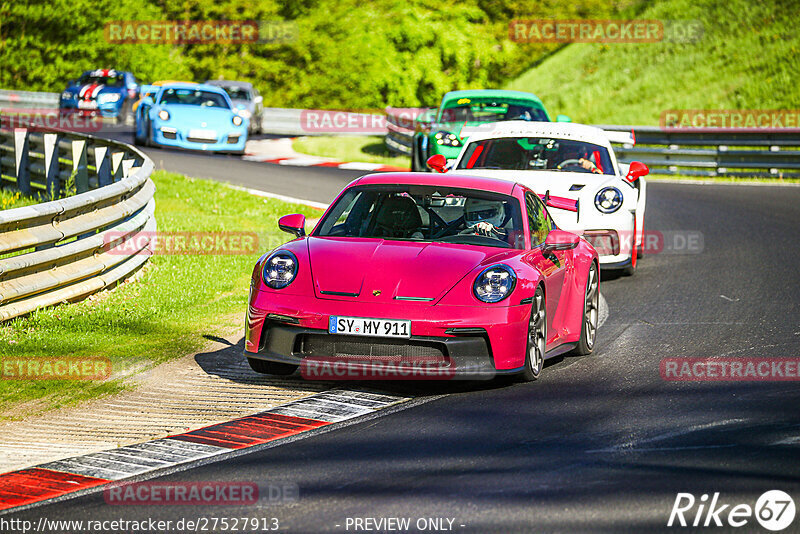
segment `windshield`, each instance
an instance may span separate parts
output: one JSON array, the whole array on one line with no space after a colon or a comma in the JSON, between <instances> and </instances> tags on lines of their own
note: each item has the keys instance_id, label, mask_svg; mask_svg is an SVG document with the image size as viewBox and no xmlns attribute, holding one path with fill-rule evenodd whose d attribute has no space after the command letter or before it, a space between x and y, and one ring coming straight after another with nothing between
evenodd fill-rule
<instances>
[{"instance_id":1,"label":"windshield","mask_svg":"<svg viewBox=\"0 0 800 534\"><path fill-rule=\"evenodd\" d=\"M80 77L79 82L80 85L96 84L114 87L122 87L124 84L124 76L121 74L110 76L88 75L84 75Z\"/></svg>"},{"instance_id":2,"label":"windshield","mask_svg":"<svg viewBox=\"0 0 800 534\"><path fill-rule=\"evenodd\" d=\"M250 100L250 95L249 90L238 87L222 87L227 93L232 100Z\"/></svg>"},{"instance_id":3,"label":"windshield","mask_svg":"<svg viewBox=\"0 0 800 534\"><path fill-rule=\"evenodd\" d=\"M162 94L160 104L173 104L188 105L206 107L216 107L229 109L229 105L223 95L215 92L186 88L167 88Z\"/></svg>"},{"instance_id":4,"label":"windshield","mask_svg":"<svg viewBox=\"0 0 800 534\"><path fill-rule=\"evenodd\" d=\"M508 248L524 248L524 243L519 202L511 196L478 191L434 186L392 185L353 187L344 193L320 223L314 236L373 238L429 242L457 243Z\"/></svg>"},{"instance_id":5,"label":"windshield","mask_svg":"<svg viewBox=\"0 0 800 534\"><path fill-rule=\"evenodd\" d=\"M608 150L602 146L582 141L548 138L509 137L476 141L469 144L457 166L458 169L538 170L556 170L613 175L614 171Z\"/></svg>"},{"instance_id":6,"label":"windshield","mask_svg":"<svg viewBox=\"0 0 800 534\"><path fill-rule=\"evenodd\" d=\"M528 102L507 102L483 99L470 99L464 98L447 104L441 115L439 122L492 122L516 120L535 121L548 121L548 117L544 111Z\"/></svg>"}]
</instances>

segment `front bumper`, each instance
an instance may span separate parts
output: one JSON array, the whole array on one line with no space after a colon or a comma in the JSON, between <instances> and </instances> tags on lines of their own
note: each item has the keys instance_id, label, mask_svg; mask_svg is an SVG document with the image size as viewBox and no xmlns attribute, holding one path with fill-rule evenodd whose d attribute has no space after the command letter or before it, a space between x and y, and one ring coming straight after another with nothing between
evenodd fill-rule
<instances>
[{"instance_id":1,"label":"front bumper","mask_svg":"<svg viewBox=\"0 0 800 534\"><path fill-rule=\"evenodd\" d=\"M235 152L244 152L247 136L247 132L245 127L224 131L217 131L216 139L194 139L189 136L189 129L173 126L168 124L153 123L152 130L153 142L159 145L195 150Z\"/></svg>"},{"instance_id":2,"label":"front bumper","mask_svg":"<svg viewBox=\"0 0 800 534\"><path fill-rule=\"evenodd\" d=\"M427 303L395 302L381 303L378 310L372 305L353 301L320 299L312 297L257 291L251 300L247 316L245 354L249 357L300 366L305 358L327 358L405 362L422 360L443 362L451 366L452 378L485 379L500 374L518 371L524 363L530 305L500 306L444 306ZM411 320L411 339L347 336L327 333L330 315Z\"/></svg>"},{"instance_id":3,"label":"front bumper","mask_svg":"<svg viewBox=\"0 0 800 534\"><path fill-rule=\"evenodd\" d=\"M90 109L80 109L76 101L61 101L59 108L62 113L77 113L85 117L100 116L106 118L115 118L119 115L121 107L121 101L102 104L98 104L96 108Z\"/></svg>"}]
</instances>

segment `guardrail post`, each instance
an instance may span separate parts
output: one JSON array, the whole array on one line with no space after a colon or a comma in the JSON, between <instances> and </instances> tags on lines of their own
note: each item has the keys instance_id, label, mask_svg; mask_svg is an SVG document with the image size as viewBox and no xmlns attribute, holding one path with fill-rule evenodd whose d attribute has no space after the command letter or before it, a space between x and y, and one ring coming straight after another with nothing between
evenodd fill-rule
<instances>
[{"instance_id":1,"label":"guardrail post","mask_svg":"<svg viewBox=\"0 0 800 534\"><path fill-rule=\"evenodd\" d=\"M124 156L124 152L115 152L111 154L111 169L112 181L116 182L124 178L124 171L122 163Z\"/></svg>"},{"instance_id":2,"label":"guardrail post","mask_svg":"<svg viewBox=\"0 0 800 534\"><path fill-rule=\"evenodd\" d=\"M87 147L86 140L72 140L72 170L74 177L74 181L77 194L89 191L87 157Z\"/></svg>"},{"instance_id":3,"label":"guardrail post","mask_svg":"<svg viewBox=\"0 0 800 534\"><path fill-rule=\"evenodd\" d=\"M57 199L60 192L59 169L59 161L58 134L50 133L46 133L44 136L45 175L47 196L52 200Z\"/></svg>"},{"instance_id":4,"label":"guardrail post","mask_svg":"<svg viewBox=\"0 0 800 534\"><path fill-rule=\"evenodd\" d=\"M31 191L29 167L28 140L28 133L27 129L14 129L14 146L15 168L15 173L17 189L24 195L30 195Z\"/></svg>"},{"instance_id":5,"label":"guardrail post","mask_svg":"<svg viewBox=\"0 0 800 534\"><path fill-rule=\"evenodd\" d=\"M98 180L98 187L102 187L111 183L111 173L110 162L108 156L108 147L104 146L94 147L95 163Z\"/></svg>"}]
</instances>

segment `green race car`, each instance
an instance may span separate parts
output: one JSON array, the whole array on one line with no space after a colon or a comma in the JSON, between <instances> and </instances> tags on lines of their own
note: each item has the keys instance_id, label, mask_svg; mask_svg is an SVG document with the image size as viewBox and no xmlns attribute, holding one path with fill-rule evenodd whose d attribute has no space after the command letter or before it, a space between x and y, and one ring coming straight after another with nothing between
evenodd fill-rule
<instances>
[{"instance_id":1,"label":"green race car","mask_svg":"<svg viewBox=\"0 0 800 534\"><path fill-rule=\"evenodd\" d=\"M540 99L531 93L503 90L461 90L446 93L438 109L431 110L416 118L412 148L412 171L427 171L426 161L432 155L441 154L448 160L454 160L458 155L467 137L462 135L462 129L493 122L517 120L551 122L549 116ZM569 121L568 117L560 115L558 121Z\"/></svg>"}]
</instances>

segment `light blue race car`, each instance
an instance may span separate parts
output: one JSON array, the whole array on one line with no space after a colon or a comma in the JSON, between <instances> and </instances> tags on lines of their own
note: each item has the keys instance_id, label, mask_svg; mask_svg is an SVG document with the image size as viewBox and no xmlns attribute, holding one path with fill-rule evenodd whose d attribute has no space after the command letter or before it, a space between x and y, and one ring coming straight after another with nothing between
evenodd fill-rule
<instances>
[{"instance_id":1,"label":"light blue race car","mask_svg":"<svg viewBox=\"0 0 800 534\"><path fill-rule=\"evenodd\" d=\"M181 83L171 83L160 87L146 86L142 89L156 88L156 92L142 90L142 94L147 94L136 108L135 123L135 144L151 145L198 150L243 153L248 134L249 120L237 114L226 92L221 88L203 84Z\"/></svg>"}]
</instances>

